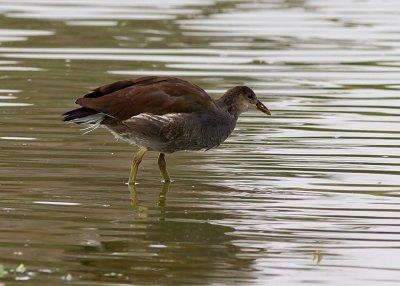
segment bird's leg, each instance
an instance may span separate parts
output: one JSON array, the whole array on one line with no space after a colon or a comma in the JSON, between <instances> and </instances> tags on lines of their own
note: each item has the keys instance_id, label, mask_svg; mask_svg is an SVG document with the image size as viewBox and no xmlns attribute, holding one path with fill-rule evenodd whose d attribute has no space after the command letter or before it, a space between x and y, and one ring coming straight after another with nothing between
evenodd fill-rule
<instances>
[{"instance_id":1,"label":"bird's leg","mask_svg":"<svg viewBox=\"0 0 400 286\"><path fill-rule=\"evenodd\" d=\"M165 153L160 153L158 159L158 163L160 170L161 173L164 179L164 182L171 182L170 177L166 168Z\"/></svg>"},{"instance_id":2,"label":"bird's leg","mask_svg":"<svg viewBox=\"0 0 400 286\"><path fill-rule=\"evenodd\" d=\"M141 162L144 155L147 150L141 147L135 156L132 163L130 175L128 184L130 185L134 185L135 183L138 171L139 165Z\"/></svg>"}]
</instances>

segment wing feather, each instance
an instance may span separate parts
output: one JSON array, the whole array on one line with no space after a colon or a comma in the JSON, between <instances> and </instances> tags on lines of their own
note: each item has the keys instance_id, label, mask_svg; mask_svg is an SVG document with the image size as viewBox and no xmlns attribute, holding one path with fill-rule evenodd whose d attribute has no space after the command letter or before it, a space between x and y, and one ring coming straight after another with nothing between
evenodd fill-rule
<instances>
[{"instance_id":1,"label":"wing feather","mask_svg":"<svg viewBox=\"0 0 400 286\"><path fill-rule=\"evenodd\" d=\"M125 120L141 113L148 113L158 115L162 115L170 113L186 113L200 111L206 108L212 108L214 102L208 94L201 88L187 81L181 79L169 77L144 77L136 79L120 81L105 85L95 89L83 97L79 99L75 102L83 107L92 109L120 120Z\"/></svg>"}]
</instances>

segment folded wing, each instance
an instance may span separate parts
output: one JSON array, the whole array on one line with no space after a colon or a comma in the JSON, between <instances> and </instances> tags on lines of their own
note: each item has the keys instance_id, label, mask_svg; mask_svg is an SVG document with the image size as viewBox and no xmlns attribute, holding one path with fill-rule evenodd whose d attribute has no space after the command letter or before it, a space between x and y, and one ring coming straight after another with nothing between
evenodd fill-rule
<instances>
[{"instance_id":1,"label":"folded wing","mask_svg":"<svg viewBox=\"0 0 400 286\"><path fill-rule=\"evenodd\" d=\"M118 81L95 89L76 101L77 104L81 105L84 111L88 110L104 114L119 120L125 120L141 113L148 113L156 115L162 115L170 113L186 113L200 111L206 108L212 108L214 102L206 92L196 85L181 79L170 77L143 77L137 79ZM71 111L63 115L71 116Z\"/></svg>"}]
</instances>

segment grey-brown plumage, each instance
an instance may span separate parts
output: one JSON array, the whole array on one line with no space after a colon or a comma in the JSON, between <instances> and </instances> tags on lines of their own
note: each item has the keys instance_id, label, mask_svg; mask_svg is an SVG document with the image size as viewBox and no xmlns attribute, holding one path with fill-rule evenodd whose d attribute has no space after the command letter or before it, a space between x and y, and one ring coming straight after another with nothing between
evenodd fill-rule
<instances>
[{"instance_id":1,"label":"grey-brown plumage","mask_svg":"<svg viewBox=\"0 0 400 286\"><path fill-rule=\"evenodd\" d=\"M131 173L130 182L134 184L138 165L146 149L160 152L160 157L164 162L159 162L161 171L165 180L169 180L168 172L162 169L163 163L165 168L164 153L170 153L182 150L195 150L208 149L218 146L228 137L235 127L237 119L241 113L250 109L257 109L270 115L269 111L257 98L254 92L246 86L238 86L228 90L219 100L213 100L203 89L185 80L169 77L144 77L136 79L120 81L97 88L75 102L83 107L64 113L64 121L91 124L95 127L103 124L117 137L139 146L143 151L137 155Z\"/></svg>"}]
</instances>

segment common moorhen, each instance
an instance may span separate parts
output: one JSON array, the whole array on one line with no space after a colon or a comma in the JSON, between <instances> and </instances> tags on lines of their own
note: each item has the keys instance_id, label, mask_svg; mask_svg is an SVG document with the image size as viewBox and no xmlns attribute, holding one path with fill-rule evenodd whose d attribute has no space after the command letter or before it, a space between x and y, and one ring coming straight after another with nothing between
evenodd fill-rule
<instances>
[{"instance_id":1,"label":"common moorhen","mask_svg":"<svg viewBox=\"0 0 400 286\"><path fill-rule=\"evenodd\" d=\"M219 99L214 100L200 87L187 81L178 78L150 76L119 81L99 87L75 101L82 107L63 113L64 120L80 124L90 124L89 132L101 125L107 127L116 138L120 138L134 144L138 145L140 149L134 158L129 179L129 184L135 184L139 164L147 150L160 152L158 162L161 173L165 181L171 181L166 168L165 153L171 153L182 150L206 150L218 146L228 137L235 127L238 118L241 113L250 109L257 109L271 116L271 114L267 107L258 100L253 90L246 86L237 86L230 89Z\"/></svg>"}]
</instances>

